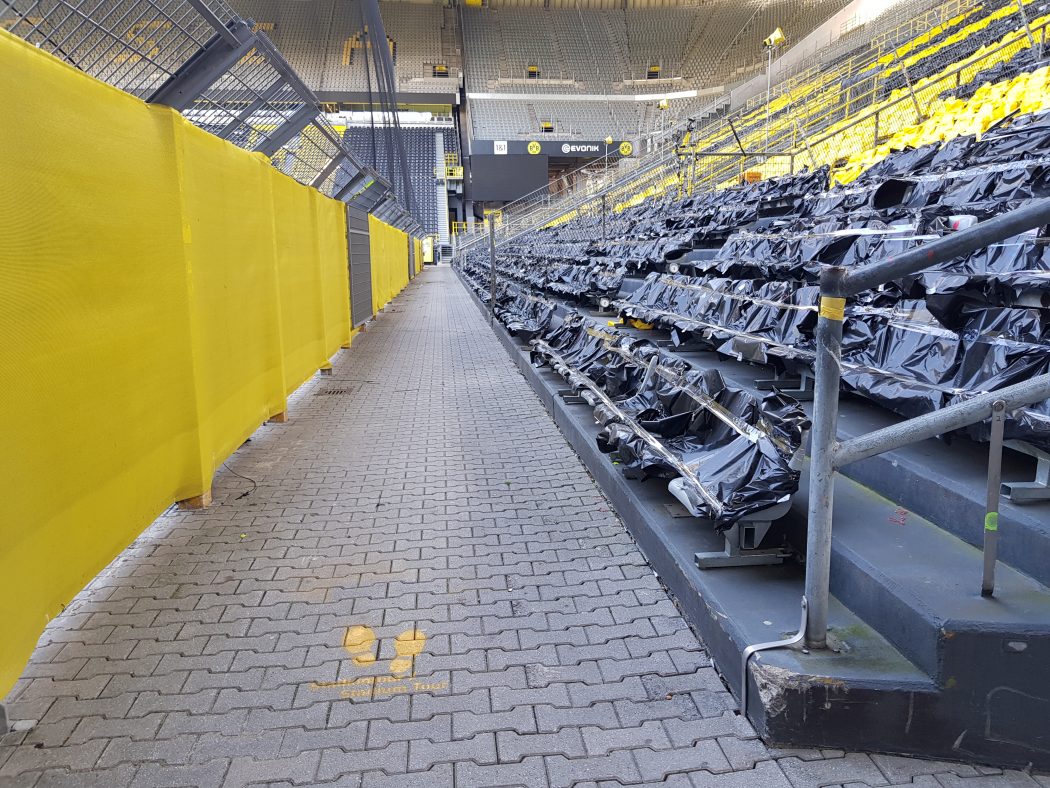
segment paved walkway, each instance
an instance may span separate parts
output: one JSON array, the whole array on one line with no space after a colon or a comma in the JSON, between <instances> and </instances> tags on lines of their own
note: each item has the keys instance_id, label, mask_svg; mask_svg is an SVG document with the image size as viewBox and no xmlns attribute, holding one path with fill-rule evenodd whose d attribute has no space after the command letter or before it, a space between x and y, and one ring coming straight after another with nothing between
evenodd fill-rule
<instances>
[{"instance_id":1,"label":"paved walkway","mask_svg":"<svg viewBox=\"0 0 1050 788\"><path fill-rule=\"evenodd\" d=\"M638 550L449 269L427 270L336 363L333 377L317 377L294 397L289 424L263 427L228 463L217 479L215 505L201 513L170 512L153 525L48 628L23 678L9 698L13 718L39 720L31 731L6 735L0 747L0 785L180 786L307 785L432 787L618 785L803 787L834 784L939 786L1038 785L1025 774L843 752L769 751L741 716L698 643Z\"/></svg>"}]
</instances>

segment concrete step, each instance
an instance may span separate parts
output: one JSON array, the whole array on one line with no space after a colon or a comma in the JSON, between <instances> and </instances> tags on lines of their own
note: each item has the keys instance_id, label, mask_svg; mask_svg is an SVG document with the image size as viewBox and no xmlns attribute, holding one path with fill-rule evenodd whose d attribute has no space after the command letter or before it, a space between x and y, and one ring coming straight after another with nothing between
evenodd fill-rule
<instances>
[{"instance_id":1,"label":"concrete step","mask_svg":"<svg viewBox=\"0 0 1050 788\"><path fill-rule=\"evenodd\" d=\"M982 546L986 491L988 446L963 437L953 437L950 443L941 439L930 439L846 466L842 473L895 502L900 507L923 517L974 547ZM1050 586L1050 501L1021 505L1002 499L1000 503L1000 560ZM845 394L840 403L839 436L843 441L898 422L900 418L860 396ZM718 368L726 380L755 391L755 381L773 377L770 369L725 358L712 351L680 353L682 357L700 368ZM1031 481L1035 472L1035 459L1007 448L1003 460L1003 481ZM660 331L634 331L638 335L657 340L670 336ZM805 401L803 406L809 414L813 404Z\"/></svg>"},{"instance_id":2,"label":"concrete step","mask_svg":"<svg viewBox=\"0 0 1050 788\"><path fill-rule=\"evenodd\" d=\"M923 518L853 480L839 475L835 483L831 583L832 593L942 686L960 678L958 671L985 673L987 664L956 664L957 651L966 651L971 660L998 661L1011 650L1006 641L1015 636L1029 644L1018 656L1036 645L1050 656L1050 589L1006 564L998 564L994 598L981 597L982 552ZM788 519L805 535L808 475L804 473L802 490L795 496ZM1044 676L1045 694L1050 695L1050 676ZM990 644L993 653L981 656L980 652ZM987 640L988 633L1000 633L1000 637Z\"/></svg>"},{"instance_id":3,"label":"concrete step","mask_svg":"<svg viewBox=\"0 0 1050 788\"><path fill-rule=\"evenodd\" d=\"M980 597L987 447L962 437L949 444L942 440L930 440L848 466L840 473L835 489L832 589L840 599L936 681L948 681L943 674L946 648L969 634L993 631L1050 636L1050 507L1045 503L1021 506L1002 501L996 597L991 600ZM841 407L840 438L854 437L895 422L897 417L859 397L845 396ZM699 368L718 368L726 379L755 390L755 380L770 377L770 371L704 351L679 354ZM804 552L808 478L805 473L788 518L794 544ZM1005 479L1024 477L1027 459L1009 451L1004 466ZM632 331L636 335L657 338L661 331ZM809 412L812 403L802 403Z\"/></svg>"}]
</instances>

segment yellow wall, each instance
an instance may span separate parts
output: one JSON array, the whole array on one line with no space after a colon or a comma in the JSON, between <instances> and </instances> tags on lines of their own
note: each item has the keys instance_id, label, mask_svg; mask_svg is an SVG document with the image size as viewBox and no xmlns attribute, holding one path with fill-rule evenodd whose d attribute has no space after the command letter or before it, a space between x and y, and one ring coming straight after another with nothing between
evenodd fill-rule
<instances>
[{"instance_id":1,"label":"yellow wall","mask_svg":"<svg viewBox=\"0 0 1050 788\"><path fill-rule=\"evenodd\" d=\"M0 595L0 697L13 685L44 626L88 581L172 502L206 492L216 469L265 419L285 409L286 396L350 338L344 206L276 172L264 157L248 154L196 128L171 109L149 105L100 83L0 30L0 97L17 110L0 116L0 332L0 407L5 415L0 466L0 570L8 592ZM55 108L76 119L76 129L53 121Z\"/></svg>"},{"instance_id":2,"label":"yellow wall","mask_svg":"<svg viewBox=\"0 0 1050 788\"><path fill-rule=\"evenodd\" d=\"M408 235L369 214L368 220L372 284L373 313L376 313L404 288L409 283L408 262Z\"/></svg>"}]
</instances>

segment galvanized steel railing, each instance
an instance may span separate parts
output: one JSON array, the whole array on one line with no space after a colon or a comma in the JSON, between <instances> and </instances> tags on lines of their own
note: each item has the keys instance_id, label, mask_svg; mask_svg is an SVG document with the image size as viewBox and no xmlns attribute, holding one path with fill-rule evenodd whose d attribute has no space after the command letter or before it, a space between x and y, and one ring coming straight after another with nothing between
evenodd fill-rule
<instances>
[{"instance_id":1,"label":"galvanized steel railing","mask_svg":"<svg viewBox=\"0 0 1050 788\"><path fill-rule=\"evenodd\" d=\"M834 471L853 462L974 424L994 415L1050 398L1050 373L991 392L982 393L970 399L840 443L836 432L841 375L841 348L845 302L847 298L943 262L954 260L1032 229L1050 224L1050 197L917 247L884 261L850 270L842 267L824 266L820 281L820 305L816 336L815 390L811 436L805 600L809 612L804 634L810 648L826 648L830 573ZM994 588L994 568L998 530L998 479L994 477L994 496L989 484L989 510L985 526L985 577L981 591L989 596ZM991 448L990 476L996 477L1002 445L1001 424Z\"/></svg>"}]
</instances>

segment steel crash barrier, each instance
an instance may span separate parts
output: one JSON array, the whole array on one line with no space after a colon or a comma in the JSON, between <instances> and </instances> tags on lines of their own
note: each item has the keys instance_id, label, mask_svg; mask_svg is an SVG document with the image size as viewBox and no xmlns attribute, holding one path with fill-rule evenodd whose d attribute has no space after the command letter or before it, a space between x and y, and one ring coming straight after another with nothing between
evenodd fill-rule
<instances>
[{"instance_id":1,"label":"steel crash barrier","mask_svg":"<svg viewBox=\"0 0 1050 788\"><path fill-rule=\"evenodd\" d=\"M1050 398L1050 373L995 390L976 394L947 407L839 444L836 429L841 375L841 351L845 300L890 282L966 255L1050 223L1050 198L1045 198L880 262L850 270L836 266L823 267L820 279L820 309L816 332L815 386L811 453L805 608L809 611L804 629L806 642L813 648L826 648L831 552L833 475L837 468L883 452L996 417L990 449L989 494L985 525L985 571L981 592L990 596L994 591L994 574L1000 480L998 476L1003 441L1002 413Z\"/></svg>"},{"instance_id":2,"label":"steel crash barrier","mask_svg":"<svg viewBox=\"0 0 1050 788\"><path fill-rule=\"evenodd\" d=\"M0 570L14 592L0 602L5 634L0 641L0 694L12 688L43 629L102 568L173 502L207 505L214 473L262 422L285 419L288 396L351 340L346 204L288 176L269 160L196 126L170 105L152 104L87 75L7 32L0 31L0 92L21 110L1 119L0 169L5 173L0 220L0 322L8 339L0 353L1 403L14 417L6 430L0 469L5 482L0 504ZM373 218L367 274L378 309L408 280L407 232ZM355 187L356 205L369 204L376 182L368 175ZM46 122L57 105L77 121L75 135L65 123ZM400 252L394 253L389 238L400 239Z\"/></svg>"}]
</instances>

